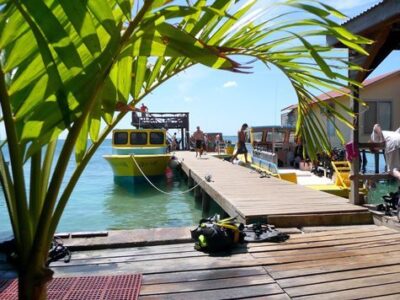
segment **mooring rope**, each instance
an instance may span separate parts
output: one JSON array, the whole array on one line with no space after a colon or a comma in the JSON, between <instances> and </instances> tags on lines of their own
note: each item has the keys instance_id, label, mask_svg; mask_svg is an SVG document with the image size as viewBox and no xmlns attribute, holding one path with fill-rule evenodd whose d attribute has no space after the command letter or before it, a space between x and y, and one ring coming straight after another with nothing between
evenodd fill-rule
<instances>
[{"instance_id":1,"label":"mooring rope","mask_svg":"<svg viewBox=\"0 0 400 300\"><path fill-rule=\"evenodd\" d=\"M133 161L143 176L153 188L162 193L168 195L181 195L189 192L193 190L200 185L203 181L207 181L210 182L211 180L211 175L208 175L202 180L194 186L191 188L187 190L179 192L167 192L162 190L155 185L145 174L137 162L133 154L131 155L130 155Z\"/></svg>"}]
</instances>

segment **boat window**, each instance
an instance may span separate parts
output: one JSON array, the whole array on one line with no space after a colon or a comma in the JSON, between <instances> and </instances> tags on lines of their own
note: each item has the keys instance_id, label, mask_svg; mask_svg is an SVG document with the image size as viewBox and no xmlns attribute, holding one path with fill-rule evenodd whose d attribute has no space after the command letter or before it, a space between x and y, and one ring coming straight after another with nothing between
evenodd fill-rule
<instances>
[{"instance_id":1,"label":"boat window","mask_svg":"<svg viewBox=\"0 0 400 300\"><path fill-rule=\"evenodd\" d=\"M114 132L113 141L114 144L117 145L126 145L128 142L128 133L126 132Z\"/></svg>"},{"instance_id":2,"label":"boat window","mask_svg":"<svg viewBox=\"0 0 400 300\"><path fill-rule=\"evenodd\" d=\"M146 145L147 143L147 133L145 132L132 132L130 136L130 144L133 145Z\"/></svg>"},{"instance_id":3,"label":"boat window","mask_svg":"<svg viewBox=\"0 0 400 300\"><path fill-rule=\"evenodd\" d=\"M276 131L275 132L269 131L267 134L267 142L276 142L274 143L280 142L284 142L285 133L284 132L280 132Z\"/></svg>"},{"instance_id":4,"label":"boat window","mask_svg":"<svg viewBox=\"0 0 400 300\"><path fill-rule=\"evenodd\" d=\"M294 144L295 142L295 132L290 132L289 139L289 143Z\"/></svg>"},{"instance_id":5,"label":"boat window","mask_svg":"<svg viewBox=\"0 0 400 300\"><path fill-rule=\"evenodd\" d=\"M253 142L262 142L262 140L263 132L254 132L252 133L253 137Z\"/></svg>"},{"instance_id":6,"label":"boat window","mask_svg":"<svg viewBox=\"0 0 400 300\"><path fill-rule=\"evenodd\" d=\"M150 144L164 144L164 133L162 132L151 132L150 135Z\"/></svg>"}]
</instances>

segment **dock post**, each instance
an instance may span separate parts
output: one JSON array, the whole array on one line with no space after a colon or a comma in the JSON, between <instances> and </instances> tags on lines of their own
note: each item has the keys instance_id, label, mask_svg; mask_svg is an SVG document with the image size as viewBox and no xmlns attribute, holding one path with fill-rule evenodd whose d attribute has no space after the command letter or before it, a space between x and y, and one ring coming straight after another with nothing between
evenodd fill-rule
<instances>
[{"instance_id":1,"label":"dock post","mask_svg":"<svg viewBox=\"0 0 400 300\"><path fill-rule=\"evenodd\" d=\"M194 179L190 176L188 176L188 187L189 189L193 187L194 185Z\"/></svg>"},{"instance_id":2,"label":"dock post","mask_svg":"<svg viewBox=\"0 0 400 300\"><path fill-rule=\"evenodd\" d=\"M202 213L205 214L203 213L208 213L210 208L210 199L211 199L210 197L205 190L200 191L202 192Z\"/></svg>"},{"instance_id":3,"label":"dock post","mask_svg":"<svg viewBox=\"0 0 400 300\"><path fill-rule=\"evenodd\" d=\"M374 155L375 165L375 173L378 174L379 174L380 170L378 169L380 169L379 162L379 153L375 153Z\"/></svg>"},{"instance_id":4,"label":"dock post","mask_svg":"<svg viewBox=\"0 0 400 300\"><path fill-rule=\"evenodd\" d=\"M196 202L200 202L202 198L202 190L200 186L198 185L194 190L194 197Z\"/></svg>"}]
</instances>

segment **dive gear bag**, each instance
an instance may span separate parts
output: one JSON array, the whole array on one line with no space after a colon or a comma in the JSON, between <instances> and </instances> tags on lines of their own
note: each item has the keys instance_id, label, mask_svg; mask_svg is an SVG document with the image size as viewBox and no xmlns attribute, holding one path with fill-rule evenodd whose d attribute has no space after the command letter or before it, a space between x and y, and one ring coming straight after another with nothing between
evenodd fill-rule
<instances>
[{"instance_id":1,"label":"dive gear bag","mask_svg":"<svg viewBox=\"0 0 400 300\"><path fill-rule=\"evenodd\" d=\"M209 252L209 253L229 250L238 244L244 242L244 236L243 230L245 226L241 223L237 222L236 218L229 218L220 220L219 215L214 216L206 219L201 219L198 227L191 232L191 236L195 243L195 249L200 251Z\"/></svg>"},{"instance_id":2,"label":"dive gear bag","mask_svg":"<svg viewBox=\"0 0 400 300\"><path fill-rule=\"evenodd\" d=\"M238 244L246 242L283 242L289 239L289 235L279 231L272 225L259 223L247 225L240 223L236 220L236 217L220 220L219 215L215 215L215 216L200 220L199 225L197 228L191 231L191 236L195 243L194 249L210 253L229 250Z\"/></svg>"}]
</instances>

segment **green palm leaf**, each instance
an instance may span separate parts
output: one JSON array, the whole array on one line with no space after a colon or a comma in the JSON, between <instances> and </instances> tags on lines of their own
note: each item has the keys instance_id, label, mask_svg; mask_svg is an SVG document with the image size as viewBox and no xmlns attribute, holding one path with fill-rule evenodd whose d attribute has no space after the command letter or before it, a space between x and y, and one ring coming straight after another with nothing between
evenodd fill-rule
<instances>
[{"instance_id":1,"label":"green palm leaf","mask_svg":"<svg viewBox=\"0 0 400 300\"><path fill-rule=\"evenodd\" d=\"M88 162L98 147L126 112L115 112L117 102L136 104L163 83L184 70L199 63L209 67L243 73L252 65L235 62L234 56L247 56L260 61L267 66L274 65L288 78L298 97L297 133L304 143L309 157L315 157L318 152L329 151L330 146L324 125L310 107L314 105L324 108L328 119L341 121L350 127L353 115L350 109L332 99L338 108L334 110L325 102L318 101L313 93L334 90L351 97L348 90L344 90L347 84L359 85L342 74L348 70L361 70L358 66L348 62L344 57L331 52L329 47L311 41L329 34L351 49L366 55L365 47L370 41L351 33L333 21L330 16L343 17L335 8L312 0L294 0L275 2L274 9L281 4L290 10L269 17L251 11L256 1L247 1L240 7L237 0L199 0L193 5L170 5L173 1L161 0L143 1L138 11L133 9L134 0L106 0L64 1L58 0L0 1L0 94L0 99L11 157L11 173L0 152L0 174L19 254L22 260L21 266L35 268L37 279L43 274L37 270L47 254L50 241L73 189ZM68 162L74 150L77 164L65 187L62 184ZM59 157L54 157L55 142L63 131L67 136ZM32 169L30 187L25 184L23 160L31 162ZM299 20L293 10L300 11L305 18ZM46 155L42 161L41 154L46 148ZM88 136L93 141L88 148ZM335 124L339 139L343 140Z\"/></svg>"}]
</instances>

